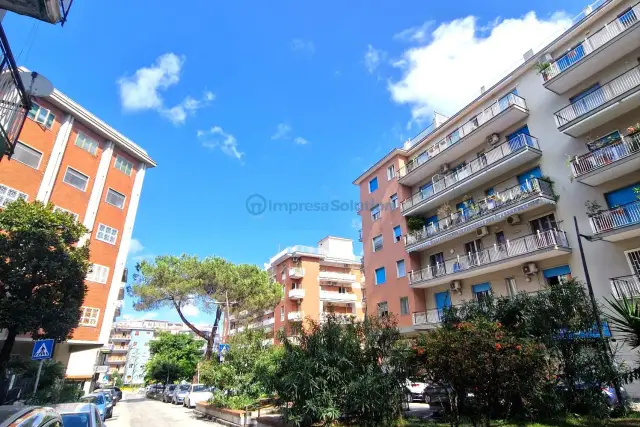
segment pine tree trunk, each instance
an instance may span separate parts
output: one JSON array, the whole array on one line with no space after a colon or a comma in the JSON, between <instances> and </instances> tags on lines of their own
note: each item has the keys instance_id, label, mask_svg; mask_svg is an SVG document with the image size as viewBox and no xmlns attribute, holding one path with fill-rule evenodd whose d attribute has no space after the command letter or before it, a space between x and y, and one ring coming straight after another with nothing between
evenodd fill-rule
<instances>
[{"instance_id":1,"label":"pine tree trunk","mask_svg":"<svg viewBox=\"0 0 640 427\"><path fill-rule=\"evenodd\" d=\"M8 384L6 384L6 374L8 363L10 359L11 352L14 345L17 334L17 330L14 328L9 328L8 333L1 350L0 351L0 405L4 404L4 402L6 395Z\"/></svg>"}]
</instances>

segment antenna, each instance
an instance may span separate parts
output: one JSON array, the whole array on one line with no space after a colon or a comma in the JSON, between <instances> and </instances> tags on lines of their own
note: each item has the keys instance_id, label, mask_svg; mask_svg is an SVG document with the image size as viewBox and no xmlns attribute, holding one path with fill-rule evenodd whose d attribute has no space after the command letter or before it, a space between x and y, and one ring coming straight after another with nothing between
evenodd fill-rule
<instances>
[{"instance_id":1,"label":"antenna","mask_svg":"<svg viewBox=\"0 0 640 427\"><path fill-rule=\"evenodd\" d=\"M48 96L52 94L54 89L53 85L47 78L37 72L21 71L20 70L19 74L22 81L28 94L34 97L44 97Z\"/></svg>"}]
</instances>

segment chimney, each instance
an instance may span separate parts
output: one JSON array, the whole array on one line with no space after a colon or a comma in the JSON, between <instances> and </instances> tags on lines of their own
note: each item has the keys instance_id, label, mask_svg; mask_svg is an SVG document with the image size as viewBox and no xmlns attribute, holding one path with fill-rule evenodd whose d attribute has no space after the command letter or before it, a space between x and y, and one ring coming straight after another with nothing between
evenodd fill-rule
<instances>
[{"instance_id":1,"label":"chimney","mask_svg":"<svg viewBox=\"0 0 640 427\"><path fill-rule=\"evenodd\" d=\"M533 55L534 54L533 49L530 49L523 55L524 61L528 61Z\"/></svg>"}]
</instances>

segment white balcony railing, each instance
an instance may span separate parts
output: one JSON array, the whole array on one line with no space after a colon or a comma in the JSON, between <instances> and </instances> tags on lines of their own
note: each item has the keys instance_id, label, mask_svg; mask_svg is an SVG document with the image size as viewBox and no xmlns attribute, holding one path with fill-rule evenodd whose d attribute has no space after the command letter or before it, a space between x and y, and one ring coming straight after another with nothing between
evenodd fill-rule
<instances>
[{"instance_id":1,"label":"white balcony railing","mask_svg":"<svg viewBox=\"0 0 640 427\"><path fill-rule=\"evenodd\" d=\"M333 316L336 320L338 322L343 323L347 323L349 322L356 317L354 314L350 313L337 313L323 312L320 317L320 321L322 322L326 322L328 318L328 317Z\"/></svg>"},{"instance_id":2,"label":"white balcony railing","mask_svg":"<svg viewBox=\"0 0 640 427\"><path fill-rule=\"evenodd\" d=\"M517 136L485 153L465 166L441 178L432 180L432 185L416 193L401 203L401 208L403 212L422 202L432 198L452 187L464 181L471 180L479 175L499 161L516 153L524 151L529 147L539 149L537 138L528 135L520 134Z\"/></svg>"},{"instance_id":3,"label":"white balcony railing","mask_svg":"<svg viewBox=\"0 0 640 427\"><path fill-rule=\"evenodd\" d=\"M608 232L620 228L626 227L631 225L640 224L640 200L631 203L610 209L590 218L591 225L594 232L596 234Z\"/></svg>"},{"instance_id":4,"label":"white balcony railing","mask_svg":"<svg viewBox=\"0 0 640 427\"><path fill-rule=\"evenodd\" d=\"M628 298L635 298L640 297L640 278L636 275L629 275L631 276L626 276L614 278L610 279L612 289L612 293L616 299L621 299L623 295Z\"/></svg>"},{"instance_id":5,"label":"white balcony railing","mask_svg":"<svg viewBox=\"0 0 640 427\"><path fill-rule=\"evenodd\" d=\"M621 95L633 89L637 89L640 85L640 66L637 66L599 87L583 97L576 100L555 113L556 122L558 127L565 125L583 116L587 115L594 110Z\"/></svg>"},{"instance_id":6,"label":"white balcony railing","mask_svg":"<svg viewBox=\"0 0 640 427\"><path fill-rule=\"evenodd\" d=\"M436 325L442 322L442 315L443 311L439 309L431 309L424 312L419 312L413 313L413 326L427 325L431 325L429 324Z\"/></svg>"},{"instance_id":7,"label":"white balcony railing","mask_svg":"<svg viewBox=\"0 0 640 427\"><path fill-rule=\"evenodd\" d=\"M549 64L549 67L542 72L543 80L547 81L555 77L575 63L580 61L587 56L638 22L640 15L640 7L637 3L628 11L607 24L602 28L588 37L580 44Z\"/></svg>"},{"instance_id":8,"label":"white balcony railing","mask_svg":"<svg viewBox=\"0 0 640 427\"><path fill-rule=\"evenodd\" d=\"M267 338L262 341L262 345L265 346L270 346L274 345L274 338Z\"/></svg>"},{"instance_id":9,"label":"white balcony railing","mask_svg":"<svg viewBox=\"0 0 640 427\"><path fill-rule=\"evenodd\" d=\"M351 282L355 282L356 278L355 274L330 271L319 271L319 279L322 280L328 281Z\"/></svg>"},{"instance_id":10,"label":"white balcony railing","mask_svg":"<svg viewBox=\"0 0 640 427\"><path fill-rule=\"evenodd\" d=\"M300 321L304 319L304 312L302 311L292 311L287 314L287 319L290 321Z\"/></svg>"},{"instance_id":11,"label":"white balcony railing","mask_svg":"<svg viewBox=\"0 0 640 427\"><path fill-rule=\"evenodd\" d=\"M470 134L503 111L514 105L526 109L526 103L524 99L512 93L502 98L491 105L478 115L461 126L439 142L433 144L403 167L399 169L398 174L399 180L403 177L440 154L444 150L453 145L463 138Z\"/></svg>"},{"instance_id":12,"label":"white balcony railing","mask_svg":"<svg viewBox=\"0 0 640 427\"><path fill-rule=\"evenodd\" d=\"M608 165L637 153L640 153L640 132L623 138L621 140L603 147L581 156L577 156L571 160L571 164L573 175L576 178Z\"/></svg>"},{"instance_id":13,"label":"white balcony railing","mask_svg":"<svg viewBox=\"0 0 640 427\"><path fill-rule=\"evenodd\" d=\"M495 244L492 248L485 249L478 252L473 252L441 262L417 271L413 271L409 273L409 283L412 284L462 272L483 266L503 261L545 249L562 247L567 248L569 247L565 232L553 229L507 241L505 244L499 245Z\"/></svg>"},{"instance_id":14,"label":"white balcony railing","mask_svg":"<svg viewBox=\"0 0 640 427\"><path fill-rule=\"evenodd\" d=\"M290 267L288 271L288 273L289 277L294 278L300 278L304 277L305 272L304 268L300 267Z\"/></svg>"},{"instance_id":15,"label":"white balcony railing","mask_svg":"<svg viewBox=\"0 0 640 427\"><path fill-rule=\"evenodd\" d=\"M290 289L288 293L289 298L294 299L300 299L304 298L305 294L305 290L303 289Z\"/></svg>"},{"instance_id":16,"label":"white balcony railing","mask_svg":"<svg viewBox=\"0 0 640 427\"><path fill-rule=\"evenodd\" d=\"M355 302L357 298L355 294L351 293L344 293L333 291L328 291L320 290L320 299L325 301L348 302Z\"/></svg>"},{"instance_id":17,"label":"white balcony railing","mask_svg":"<svg viewBox=\"0 0 640 427\"><path fill-rule=\"evenodd\" d=\"M274 325L275 323L275 318L273 317L266 319L262 321L263 326L267 326Z\"/></svg>"}]
</instances>

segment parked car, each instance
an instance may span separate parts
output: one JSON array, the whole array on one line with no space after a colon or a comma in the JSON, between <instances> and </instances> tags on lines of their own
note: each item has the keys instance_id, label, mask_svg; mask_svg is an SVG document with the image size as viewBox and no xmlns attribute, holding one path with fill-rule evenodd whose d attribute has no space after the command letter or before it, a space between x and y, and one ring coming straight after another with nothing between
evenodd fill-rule
<instances>
[{"instance_id":1,"label":"parked car","mask_svg":"<svg viewBox=\"0 0 640 427\"><path fill-rule=\"evenodd\" d=\"M97 406L92 403L66 403L53 406L58 412L62 419L62 425L65 427L100 427L104 426Z\"/></svg>"},{"instance_id":2,"label":"parked car","mask_svg":"<svg viewBox=\"0 0 640 427\"><path fill-rule=\"evenodd\" d=\"M114 397L114 404L121 400L122 400L122 392L120 388L115 386L113 387L109 386L107 387L103 387L99 390L104 391L112 392L111 393Z\"/></svg>"},{"instance_id":3,"label":"parked car","mask_svg":"<svg viewBox=\"0 0 640 427\"><path fill-rule=\"evenodd\" d=\"M178 385L172 384L166 386L162 395L162 402L169 403L172 399L173 393Z\"/></svg>"},{"instance_id":4,"label":"parked car","mask_svg":"<svg viewBox=\"0 0 640 427\"><path fill-rule=\"evenodd\" d=\"M91 403L97 406L100 416L101 420L104 421L110 413L112 414L113 406L108 403L107 396L103 393L92 393L82 397L80 401L87 403Z\"/></svg>"},{"instance_id":5,"label":"parked car","mask_svg":"<svg viewBox=\"0 0 640 427\"><path fill-rule=\"evenodd\" d=\"M49 407L29 406L21 406L5 405L0 407L0 427L43 427L53 425L63 425L61 415L54 409Z\"/></svg>"},{"instance_id":6,"label":"parked car","mask_svg":"<svg viewBox=\"0 0 640 427\"><path fill-rule=\"evenodd\" d=\"M172 396L172 404L183 404L185 398L189 392L189 390L191 385L189 384L181 384L176 387Z\"/></svg>"},{"instance_id":7,"label":"parked car","mask_svg":"<svg viewBox=\"0 0 640 427\"><path fill-rule=\"evenodd\" d=\"M160 384L155 384L150 386L149 386L147 391L146 396L150 398L156 399L160 393L161 394L164 390L164 385Z\"/></svg>"},{"instance_id":8,"label":"parked car","mask_svg":"<svg viewBox=\"0 0 640 427\"><path fill-rule=\"evenodd\" d=\"M209 400L213 395L214 388L210 387L200 384L192 384L189 389L187 396L183 399L183 406L190 408L194 408L197 402L205 402Z\"/></svg>"},{"instance_id":9,"label":"parked car","mask_svg":"<svg viewBox=\"0 0 640 427\"><path fill-rule=\"evenodd\" d=\"M406 380L406 393L408 402L420 401L424 401L425 397L424 392L427 385L425 382Z\"/></svg>"},{"instance_id":10,"label":"parked car","mask_svg":"<svg viewBox=\"0 0 640 427\"><path fill-rule=\"evenodd\" d=\"M427 385L424 390L424 401L429 404L434 416L438 417L444 415L450 408L450 403L448 391L447 387L435 385Z\"/></svg>"}]
</instances>

